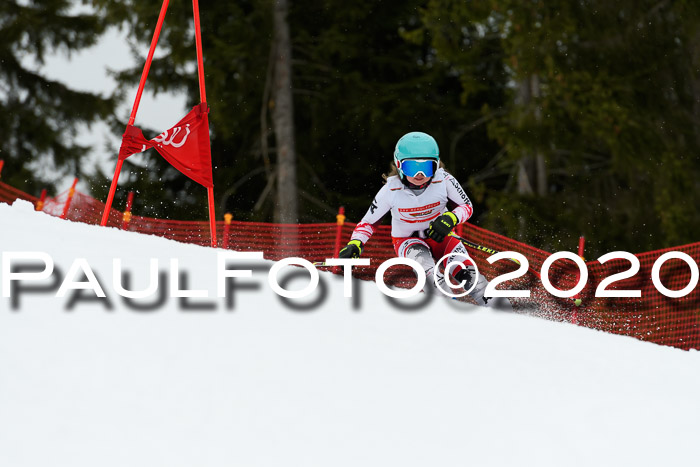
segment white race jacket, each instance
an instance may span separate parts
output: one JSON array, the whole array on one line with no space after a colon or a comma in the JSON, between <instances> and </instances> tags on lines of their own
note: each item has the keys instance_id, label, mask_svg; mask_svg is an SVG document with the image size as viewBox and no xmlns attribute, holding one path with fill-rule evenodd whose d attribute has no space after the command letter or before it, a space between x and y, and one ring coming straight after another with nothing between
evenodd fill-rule
<instances>
[{"instance_id":1,"label":"white race jacket","mask_svg":"<svg viewBox=\"0 0 700 467\"><path fill-rule=\"evenodd\" d=\"M424 232L432 221L449 209L456 215L461 224L471 217L473 209L471 202L457 180L445 170L440 168L436 172L430 185L419 194L405 186L397 176L389 177L386 184L380 189L367 212L353 232L350 240L360 240L363 244L367 242L386 213L391 211L392 217L392 237L408 237L417 235L424 238Z\"/></svg>"}]
</instances>

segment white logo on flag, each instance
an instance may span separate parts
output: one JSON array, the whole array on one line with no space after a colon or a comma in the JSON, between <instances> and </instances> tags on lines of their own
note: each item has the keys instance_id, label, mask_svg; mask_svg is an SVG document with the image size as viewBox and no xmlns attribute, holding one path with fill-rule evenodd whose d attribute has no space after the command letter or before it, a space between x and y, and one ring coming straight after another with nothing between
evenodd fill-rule
<instances>
[{"instance_id":1,"label":"white logo on flag","mask_svg":"<svg viewBox=\"0 0 700 467\"><path fill-rule=\"evenodd\" d=\"M182 127L175 127L170 130L166 130L157 137L152 140L156 142L160 143L165 146L169 145L178 148L184 145L190 133L189 124L187 124L185 128L186 133L178 143L174 141L175 137L182 131ZM172 130L172 134L169 135L169 131Z\"/></svg>"}]
</instances>

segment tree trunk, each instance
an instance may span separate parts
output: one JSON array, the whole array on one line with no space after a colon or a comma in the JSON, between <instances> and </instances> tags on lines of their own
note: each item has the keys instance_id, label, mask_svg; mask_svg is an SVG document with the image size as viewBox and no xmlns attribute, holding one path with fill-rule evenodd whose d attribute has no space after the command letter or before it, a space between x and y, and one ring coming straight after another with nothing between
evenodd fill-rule
<instances>
[{"instance_id":1,"label":"tree trunk","mask_svg":"<svg viewBox=\"0 0 700 467\"><path fill-rule=\"evenodd\" d=\"M519 195L537 195L543 198L546 194L546 166L544 156L537 150L522 148L523 152L518 163L517 191ZM541 109L537 105L531 114L528 108L533 105L532 101L540 96L540 87L538 75L530 75L519 83L515 99L516 106L522 107L524 118L532 118L536 122L541 122ZM525 218L521 216L519 220L519 238L526 238L528 227L525 223Z\"/></svg>"},{"instance_id":2,"label":"tree trunk","mask_svg":"<svg viewBox=\"0 0 700 467\"><path fill-rule=\"evenodd\" d=\"M700 146L700 129L697 122L700 122L700 76L698 76L697 71L700 66L700 31L692 35L689 46L689 54L692 59L688 71L690 75L689 80L691 84L692 100L692 113L694 118L693 120L695 128L695 143Z\"/></svg>"},{"instance_id":3,"label":"tree trunk","mask_svg":"<svg viewBox=\"0 0 700 467\"><path fill-rule=\"evenodd\" d=\"M282 223L298 223L298 203L293 108L291 71L291 44L288 20L289 0L275 0L273 13L274 29L274 38L276 54L274 68L274 94L273 123L275 134L277 158L277 198L275 216L275 221Z\"/></svg>"},{"instance_id":4,"label":"tree trunk","mask_svg":"<svg viewBox=\"0 0 700 467\"><path fill-rule=\"evenodd\" d=\"M518 181L517 186L518 194L525 195L532 195L536 194L542 197L546 195L547 186L545 157L538 150L533 154L524 153L518 164ZM515 101L518 106L526 108L532 105L533 98L536 99L540 96L540 90L539 77L536 75L530 75L519 83L518 90ZM537 122L541 122L541 108L536 107L531 117Z\"/></svg>"}]
</instances>

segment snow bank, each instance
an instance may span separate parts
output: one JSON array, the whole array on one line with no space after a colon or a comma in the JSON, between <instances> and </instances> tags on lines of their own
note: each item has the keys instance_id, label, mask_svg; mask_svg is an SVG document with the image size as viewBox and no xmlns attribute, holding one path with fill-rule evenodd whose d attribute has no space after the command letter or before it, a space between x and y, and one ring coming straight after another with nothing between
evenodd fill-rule
<instances>
[{"instance_id":1,"label":"snow bank","mask_svg":"<svg viewBox=\"0 0 700 467\"><path fill-rule=\"evenodd\" d=\"M357 300L343 298L342 279L321 272L327 294L318 301L300 298L306 309L292 309L268 288L265 269L272 264L261 260L252 278L241 279L229 307L216 296L216 250L128 232L68 222L33 211L30 204L19 201L12 207L0 203L0 243L3 252L40 251L50 254L64 278L75 259L84 257L104 287L112 309L83 290L58 299L53 292L22 291L17 304L8 298L0 298L0 466L244 466L607 465L676 465L695 461L700 430L700 355L554 322L473 308L437 298L417 311L403 311L389 304L372 283L356 283ZM115 294L111 284L113 258L121 258L135 289L146 287L149 258L157 258L164 269L174 257L187 278L187 289L208 290L210 298L182 302L174 297L148 309L136 310ZM289 288L305 286L305 276L290 281Z\"/></svg>"}]
</instances>

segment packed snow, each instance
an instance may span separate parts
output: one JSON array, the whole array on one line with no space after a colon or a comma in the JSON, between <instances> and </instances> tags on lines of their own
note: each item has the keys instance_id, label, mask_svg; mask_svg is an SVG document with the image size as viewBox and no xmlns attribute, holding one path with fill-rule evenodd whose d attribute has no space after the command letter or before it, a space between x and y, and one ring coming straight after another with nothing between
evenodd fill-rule
<instances>
[{"instance_id":1,"label":"packed snow","mask_svg":"<svg viewBox=\"0 0 700 467\"><path fill-rule=\"evenodd\" d=\"M0 465L9 467L72 466L402 466L527 465L540 466L687 465L697 462L700 429L700 355L561 323L510 313L489 311L439 297L411 312L391 304L372 282L355 282L352 299L343 297L343 277L320 272L323 290L285 304L267 282L271 262L262 260L231 261L228 269L255 267L251 278L236 278L226 298L217 298L219 250L182 244L156 237L65 221L34 211L29 203L18 201L12 206L0 204L0 243L3 255L2 286L4 298L0 298ZM113 279L115 258L130 275L129 290L146 290L152 257L163 272L156 296L128 301L118 295ZM18 255L39 251L55 263L54 274L43 280L13 280ZM208 297L182 299L159 295L173 279L169 266L174 258L178 264L179 289ZM291 290L305 288L309 275L299 268L283 285ZM96 283L107 298L95 298ZM37 259L24 263L43 266Z\"/></svg>"}]
</instances>

